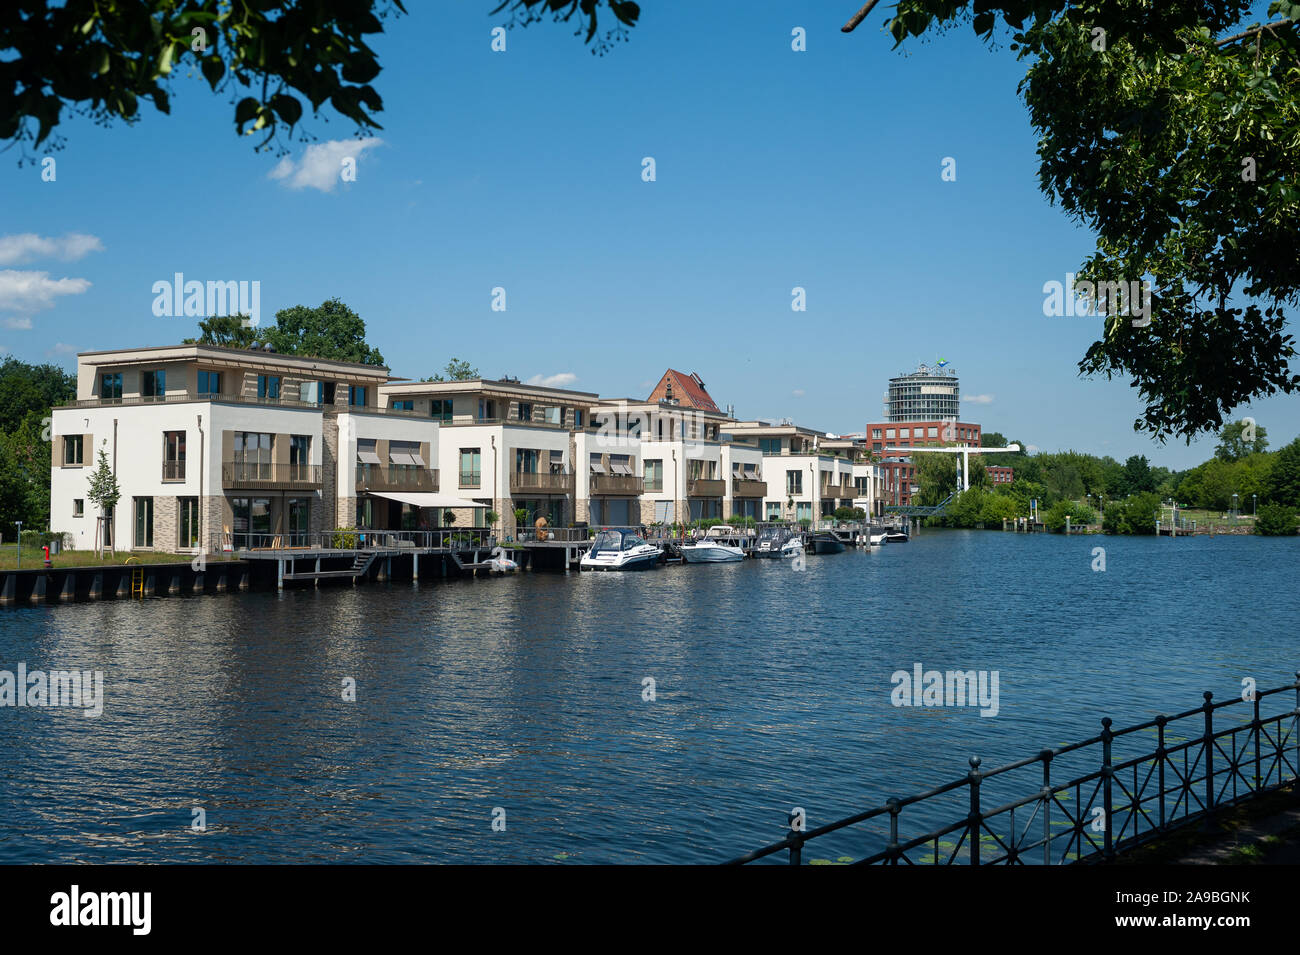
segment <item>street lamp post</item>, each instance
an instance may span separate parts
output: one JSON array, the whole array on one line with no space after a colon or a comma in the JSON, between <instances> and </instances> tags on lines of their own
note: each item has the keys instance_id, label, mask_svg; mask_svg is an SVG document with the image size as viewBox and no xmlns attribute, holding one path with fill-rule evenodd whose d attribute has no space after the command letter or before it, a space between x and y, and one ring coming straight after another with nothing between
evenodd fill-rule
<instances>
[{"instance_id":1,"label":"street lamp post","mask_svg":"<svg viewBox=\"0 0 1300 955\"><path fill-rule=\"evenodd\" d=\"M1254 493L1252 493L1252 519L1256 518L1257 514L1257 495Z\"/></svg>"},{"instance_id":2,"label":"street lamp post","mask_svg":"<svg viewBox=\"0 0 1300 955\"><path fill-rule=\"evenodd\" d=\"M1232 495L1232 515L1235 521L1238 516L1238 507L1237 503L1238 495L1235 491Z\"/></svg>"},{"instance_id":3,"label":"street lamp post","mask_svg":"<svg viewBox=\"0 0 1300 955\"><path fill-rule=\"evenodd\" d=\"M18 531L17 536L17 569L21 569L21 537L22 521L14 521Z\"/></svg>"}]
</instances>

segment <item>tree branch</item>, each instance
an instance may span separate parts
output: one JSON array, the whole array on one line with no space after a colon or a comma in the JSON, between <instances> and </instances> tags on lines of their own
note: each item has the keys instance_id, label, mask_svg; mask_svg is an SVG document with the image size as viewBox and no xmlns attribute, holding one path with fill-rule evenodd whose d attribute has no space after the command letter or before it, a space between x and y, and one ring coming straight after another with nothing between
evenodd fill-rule
<instances>
[{"instance_id":1,"label":"tree branch","mask_svg":"<svg viewBox=\"0 0 1300 955\"><path fill-rule=\"evenodd\" d=\"M1215 46L1223 46L1251 36L1259 36L1266 30L1270 31L1275 28L1294 24L1298 22L1295 18L1288 18L1254 27L1230 37L1215 41Z\"/></svg>"},{"instance_id":2,"label":"tree branch","mask_svg":"<svg viewBox=\"0 0 1300 955\"><path fill-rule=\"evenodd\" d=\"M872 10L876 5L879 0L868 0L855 15L841 28L842 32L847 33L852 32Z\"/></svg>"}]
</instances>

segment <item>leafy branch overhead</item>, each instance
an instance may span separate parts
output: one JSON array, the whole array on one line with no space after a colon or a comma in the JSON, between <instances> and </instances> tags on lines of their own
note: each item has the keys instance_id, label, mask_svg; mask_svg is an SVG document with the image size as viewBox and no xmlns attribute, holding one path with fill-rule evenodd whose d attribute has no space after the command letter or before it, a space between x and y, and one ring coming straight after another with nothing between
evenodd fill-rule
<instances>
[{"instance_id":1,"label":"leafy branch overhead","mask_svg":"<svg viewBox=\"0 0 1300 955\"><path fill-rule=\"evenodd\" d=\"M1243 23L1253 4L1242 0L900 0L885 26L897 43L967 21L989 43L1005 28L1012 48L1031 63L1020 87L1039 137L1040 186L1049 199L1097 235L1096 250L1079 272L1090 282L1151 282L1151 324L1139 328L1123 315L1111 315L1079 366L1082 374L1129 377L1146 406L1135 426L1162 438L1218 429L1232 409L1255 398L1300 390L1300 376L1291 372L1296 343L1286 331L1287 310L1300 296L1300 3L1274 0L1266 23Z\"/></svg>"},{"instance_id":2,"label":"leafy branch overhead","mask_svg":"<svg viewBox=\"0 0 1300 955\"><path fill-rule=\"evenodd\" d=\"M65 108L87 113L99 123L137 121L142 99L164 113L171 112L171 83L178 71L197 69L213 91L229 92L235 103L235 125L240 134L265 133L257 148L264 148L282 127L291 132L303 115L305 102L316 112L327 105L365 130L381 128L373 116L383 109L381 97L371 84L380 71L378 59L364 38L382 31L385 18L405 11L401 0L283 0L279 2L233 3L228 0L70 0L58 6L39 0L10 0L0 11L0 139L44 143L64 118Z\"/></svg>"}]
</instances>

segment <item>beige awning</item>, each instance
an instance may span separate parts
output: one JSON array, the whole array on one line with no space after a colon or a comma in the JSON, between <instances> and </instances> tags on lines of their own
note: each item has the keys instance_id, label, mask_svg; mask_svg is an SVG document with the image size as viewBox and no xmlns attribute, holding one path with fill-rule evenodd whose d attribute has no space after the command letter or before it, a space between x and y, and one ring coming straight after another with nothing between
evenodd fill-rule
<instances>
[{"instance_id":1,"label":"beige awning","mask_svg":"<svg viewBox=\"0 0 1300 955\"><path fill-rule=\"evenodd\" d=\"M371 496L393 500L421 508L488 508L488 505L448 495L426 492L380 492L370 491Z\"/></svg>"},{"instance_id":2,"label":"beige awning","mask_svg":"<svg viewBox=\"0 0 1300 955\"><path fill-rule=\"evenodd\" d=\"M357 453L357 459L359 463L372 464L382 464L381 460L375 452L371 451L363 451L359 450Z\"/></svg>"}]
</instances>

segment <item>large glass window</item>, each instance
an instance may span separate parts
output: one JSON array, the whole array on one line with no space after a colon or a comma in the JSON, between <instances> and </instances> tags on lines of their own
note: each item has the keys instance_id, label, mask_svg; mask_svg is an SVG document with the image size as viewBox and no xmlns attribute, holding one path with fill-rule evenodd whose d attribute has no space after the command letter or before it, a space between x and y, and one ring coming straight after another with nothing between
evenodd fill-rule
<instances>
[{"instance_id":1,"label":"large glass window","mask_svg":"<svg viewBox=\"0 0 1300 955\"><path fill-rule=\"evenodd\" d=\"M308 480L311 461L311 437L304 435L290 435L290 480Z\"/></svg>"},{"instance_id":2,"label":"large glass window","mask_svg":"<svg viewBox=\"0 0 1300 955\"><path fill-rule=\"evenodd\" d=\"M178 546L183 549L199 547L199 505L197 497L182 497L177 499L179 508Z\"/></svg>"},{"instance_id":3,"label":"large glass window","mask_svg":"<svg viewBox=\"0 0 1300 955\"><path fill-rule=\"evenodd\" d=\"M414 399L393 399L390 403L391 410L395 410L414 411Z\"/></svg>"},{"instance_id":4,"label":"large glass window","mask_svg":"<svg viewBox=\"0 0 1300 955\"><path fill-rule=\"evenodd\" d=\"M102 400L120 401L122 397L122 373L104 373L100 375L100 396Z\"/></svg>"},{"instance_id":5,"label":"large glass window","mask_svg":"<svg viewBox=\"0 0 1300 955\"><path fill-rule=\"evenodd\" d=\"M164 399L166 394L166 370L143 371L142 377L141 394L143 398Z\"/></svg>"},{"instance_id":6,"label":"large glass window","mask_svg":"<svg viewBox=\"0 0 1300 955\"><path fill-rule=\"evenodd\" d=\"M459 487L479 487L481 483L481 449L477 448L460 448L459 481Z\"/></svg>"},{"instance_id":7,"label":"large glass window","mask_svg":"<svg viewBox=\"0 0 1300 955\"><path fill-rule=\"evenodd\" d=\"M442 422L450 422L453 420L452 399L431 399L431 417Z\"/></svg>"},{"instance_id":8,"label":"large glass window","mask_svg":"<svg viewBox=\"0 0 1300 955\"><path fill-rule=\"evenodd\" d=\"M271 542L271 500L264 498L235 498L231 500L232 512L232 525L235 547L267 547Z\"/></svg>"},{"instance_id":9,"label":"large glass window","mask_svg":"<svg viewBox=\"0 0 1300 955\"><path fill-rule=\"evenodd\" d=\"M365 407L368 403L367 398L368 389L367 386L363 386L349 385L349 406Z\"/></svg>"},{"instance_id":10,"label":"large glass window","mask_svg":"<svg viewBox=\"0 0 1300 955\"><path fill-rule=\"evenodd\" d=\"M584 427L584 413L582 409L574 409L573 414L573 425L575 429L580 429Z\"/></svg>"},{"instance_id":11,"label":"large glass window","mask_svg":"<svg viewBox=\"0 0 1300 955\"><path fill-rule=\"evenodd\" d=\"M271 480L273 435L268 433L235 432L233 436L232 458L236 471L236 478L242 480L256 479Z\"/></svg>"},{"instance_id":12,"label":"large glass window","mask_svg":"<svg viewBox=\"0 0 1300 955\"><path fill-rule=\"evenodd\" d=\"M793 495L802 493L802 470L786 470L786 488L787 494Z\"/></svg>"},{"instance_id":13,"label":"large glass window","mask_svg":"<svg viewBox=\"0 0 1300 955\"><path fill-rule=\"evenodd\" d=\"M307 542L309 530L310 498L293 498L288 501L288 513L287 530L290 538L288 542L290 546L304 546Z\"/></svg>"},{"instance_id":14,"label":"large glass window","mask_svg":"<svg viewBox=\"0 0 1300 955\"><path fill-rule=\"evenodd\" d=\"M779 455L781 452L781 438L759 438L759 450L765 455Z\"/></svg>"},{"instance_id":15,"label":"large glass window","mask_svg":"<svg viewBox=\"0 0 1300 955\"><path fill-rule=\"evenodd\" d=\"M519 402L517 411L518 413L518 420L523 421L531 421L532 417L533 405L529 402Z\"/></svg>"},{"instance_id":16,"label":"large glass window","mask_svg":"<svg viewBox=\"0 0 1300 955\"><path fill-rule=\"evenodd\" d=\"M539 451L532 449L516 449L516 473L526 473L530 474L538 472L539 455Z\"/></svg>"},{"instance_id":17,"label":"large glass window","mask_svg":"<svg viewBox=\"0 0 1300 955\"><path fill-rule=\"evenodd\" d=\"M298 396L298 400L303 403L319 403L321 399L321 383L316 381L299 381Z\"/></svg>"},{"instance_id":18,"label":"large glass window","mask_svg":"<svg viewBox=\"0 0 1300 955\"><path fill-rule=\"evenodd\" d=\"M133 499L135 511L134 518L134 547L153 547L153 497L138 497Z\"/></svg>"},{"instance_id":19,"label":"large glass window","mask_svg":"<svg viewBox=\"0 0 1300 955\"><path fill-rule=\"evenodd\" d=\"M169 431L164 433L163 472L162 479L166 481L184 481L186 476L185 468L186 454L186 431Z\"/></svg>"},{"instance_id":20,"label":"large glass window","mask_svg":"<svg viewBox=\"0 0 1300 955\"><path fill-rule=\"evenodd\" d=\"M663 491L663 459L650 459L644 461L645 491Z\"/></svg>"},{"instance_id":21,"label":"large glass window","mask_svg":"<svg viewBox=\"0 0 1300 955\"><path fill-rule=\"evenodd\" d=\"M201 396L221 395L221 374L217 372L200 370L197 375L197 393Z\"/></svg>"}]
</instances>

